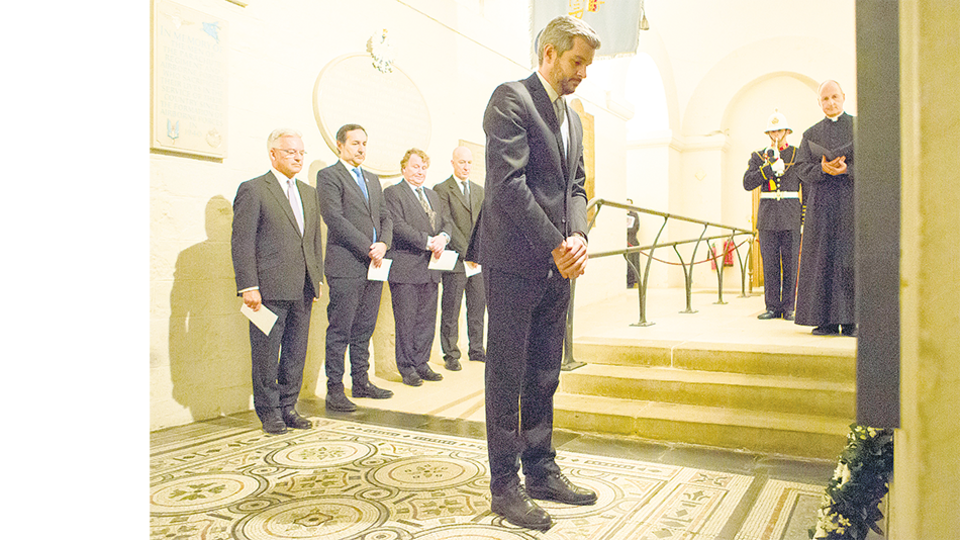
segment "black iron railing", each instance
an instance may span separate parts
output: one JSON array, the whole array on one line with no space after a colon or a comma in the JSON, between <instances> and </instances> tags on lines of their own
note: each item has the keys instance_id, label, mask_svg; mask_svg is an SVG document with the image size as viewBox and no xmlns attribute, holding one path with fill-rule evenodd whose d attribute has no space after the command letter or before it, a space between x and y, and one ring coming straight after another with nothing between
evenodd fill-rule
<instances>
[{"instance_id":1,"label":"black iron railing","mask_svg":"<svg viewBox=\"0 0 960 540\"><path fill-rule=\"evenodd\" d=\"M728 252L727 245L736 254L741 271L741 297L747 297L747 274L746 269L752 255L753 231L731 226L643 208L629 204L595 198L588 203L588 213L594 208L593 217L588 225L588 231L592 229L601 210L605 207L616 208L641 214L662 217L663 221L651 245L636 246L615 250L589 253L590 258L622 256L638 277L639 321L630 325L644 327L656 324L647 320L646 313L647 288L651 266L654 260L670 264L677 264L683 268L687 308L680 313L697 313L692 307L693 270L695 264L713 261L717 268L718 296L717 304L725 304L723 297L723 278L724 258ZM676 241L660 243L660 238L670 220L699 225L703 227L698 237ZM571 298L568 310L563 370L572 370L584 364L573 360L572 344L574 309L574 298L576 279L571 281ZM701 243L724 239L725 247L721 252L711 249L710 253L703 261L696 261L696 255ZM659 248L673 248L680 263L671 263L654 257L654 252ZM629 256L633 252L647 257L642 273ZM693 249L689 256L689 261L685 261L678 246L693 244ZM741 254L740 247L747 244L746 256ZM706 235L712 229L723 233ZM745 239L738 245L737 238Z\"/></svg>"}]
</instances>

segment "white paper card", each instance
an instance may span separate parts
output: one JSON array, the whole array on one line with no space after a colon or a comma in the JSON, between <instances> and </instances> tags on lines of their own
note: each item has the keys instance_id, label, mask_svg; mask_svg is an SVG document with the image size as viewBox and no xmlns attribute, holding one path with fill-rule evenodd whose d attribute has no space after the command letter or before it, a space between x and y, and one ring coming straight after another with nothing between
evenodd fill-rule
<instances>
[{"instance_id":1,"label":"white paper card","mask_svg":"<svg viewBox=\"0 0 960 540\"><path fill-rule=\"evenodd\" d=\"M372 260L368 269L368 280L379 281L387 281L392 260L383 258L380 267L378 268L374 266Z\"/></svg>"},{"instance_id":2,"label":"white paper card","mask_svg":"<svg viewBox=\"0 0 960 540\"><path fill-rule=\"evenodd\" d=\"M481 265L478 264L472 267L468 263L464 265L465 272L465 276L468 278L481 272Z\"/></svg>"},{"instance_id":3,"label":"white paper card","mask_svg":"<svg viewBox=\"0 0 960 540\"><path fill-rule=\"evenodd\" d=\"M459 256L457 252L452 250L444 250L439 258L436 258L432 256L428 265L428 269L433 270L437 270L450 271L454 269Z\"/></svg>"},{"instance_id":4,"label":"white paper card","mask_svg":"<svg viewBox=\"0 0 960 540\"><path fill-rule=\"evenodd\" d=\"M245 316L266 335L269 335L278 317L276 314L262 304L259 310L255 311L243 303L240 309L241 313Z\"/></svg>"}]
</instances>

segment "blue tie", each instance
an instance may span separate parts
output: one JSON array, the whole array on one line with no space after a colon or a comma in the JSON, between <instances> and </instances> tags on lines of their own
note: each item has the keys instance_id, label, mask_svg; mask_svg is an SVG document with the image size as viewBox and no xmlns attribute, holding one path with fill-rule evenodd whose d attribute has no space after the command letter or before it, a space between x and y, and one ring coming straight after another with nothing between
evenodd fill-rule
<instances>
[{"instance_id":1,"label":"blue tie","mask_svg":"<svg viewBox=\"0 0 960 540\"><path fill-rule=\"evenodd\" d=\"M366 201L369 203L369 197L367 188L361 171L359 166L352 169L355 179L363 194ZM377 240L377 232L374 227L373 236L373 241L376 242Z\"/></svg>"},{"instance_id":2,"label":"blue tie","mask_svg":"<svg viewBox=\"0 0 960 540\"><path fill-rule=\"evenodd\" d=\"M354 167L356 168L352 169L356 180L364 196L365 200L369 201L369 197L367 188L361 171L359 167Z\"/></svg>"}]
</instances>

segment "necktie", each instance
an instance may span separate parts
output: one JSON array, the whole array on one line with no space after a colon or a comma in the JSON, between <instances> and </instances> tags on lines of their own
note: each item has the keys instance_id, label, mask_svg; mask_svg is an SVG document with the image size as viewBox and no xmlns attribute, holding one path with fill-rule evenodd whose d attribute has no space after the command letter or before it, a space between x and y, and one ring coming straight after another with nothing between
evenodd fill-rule
<instances>
[{"instance_id":1,"label":"necktie","mask_svg":"<svg viewBox=\"0 0 960 540\"><path fill-rule=\"evenodd\" d=\"M566 110L565 103L562 97L558 97L554 102L554 106L561 132L562 148L564 157L566 156L567 150L567 146L568 134L565 128L566 114Z\"/></svg>"},{"instance_id":2,"label":"necktie","mask_svg":"<svg viewBox=\"0 0 960 540\"><path fill-rule=\"evenodd\" d=\"M434 213L425 197L422 186L416 189L421 206L427 215L430 221L431 229L436 229L435 220L435 213Z\"/></svg>"},{"instance_id":3,"label":"necktie","mask_svg":"<svg viewBox=\"0 0 960 540\"><path fill-rule=\"evenodd\" d=\"M301 235L304 233L304 223L303 210L299 200L295 179L287 179L287 197L296 219Z\"/></svg>"},{"instance_id":4,"label":"necktie","mask_svg":"<svg viewBox=\"0 0 960 540\"><path fill-rule=\"evenodd\" d=\"M352 169L356 181L362 192L364 196L365 200L369 201L369 197L367 188L361 171L359 166Z\"/></svg>"},{"instance_id":5,"label":"necktie","mask_svg":"<svg viewBox=\"0 0 960 540\"><path fill-rule=\"evenodd\" d=\"M472 210L472 206L469 191L469 187L468 180L464 180L462 183L464 196L466 200L467 204L467 208Z\"/></svg>"}]
</instances>

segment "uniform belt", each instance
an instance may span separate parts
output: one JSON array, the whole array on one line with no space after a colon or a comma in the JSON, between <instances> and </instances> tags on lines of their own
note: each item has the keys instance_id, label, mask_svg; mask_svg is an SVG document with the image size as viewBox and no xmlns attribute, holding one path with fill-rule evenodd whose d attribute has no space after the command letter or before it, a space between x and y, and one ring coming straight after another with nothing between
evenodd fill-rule
<instances>
[{"instance_id":1,"label":"uniform belt","mask_svg":"<svg viewBox=\"0 0 960 540\"><path fill-rule=\"evenodd\" d=\"M789 192L787 191L776 191L772 192L760 192L760 199L775 199L779 200L784 199L799 199L800 195L798 191Z\"/></svg>"}]
</instances>

